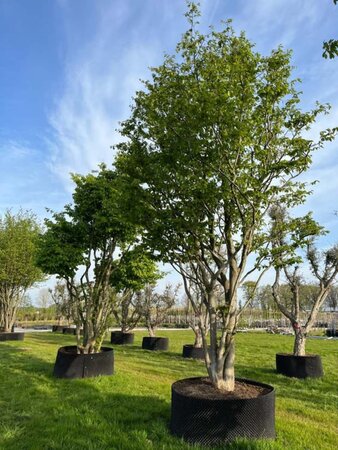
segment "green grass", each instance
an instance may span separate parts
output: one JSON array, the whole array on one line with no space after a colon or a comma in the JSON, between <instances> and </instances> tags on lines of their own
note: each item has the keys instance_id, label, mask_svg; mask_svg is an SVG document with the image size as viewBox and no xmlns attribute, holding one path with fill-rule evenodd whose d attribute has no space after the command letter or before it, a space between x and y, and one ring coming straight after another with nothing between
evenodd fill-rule
<instances>
[{"instance_id":1,"label":"green grass","mask_svg":"<svg viewBox=\"0 0 338 450\"><path fill-rule=\"evenodd\" d=\"M192 342L192 333L188 331L161 331L159 335L170 337L170 352L159 353L141 350L140 345L144 332L136 333L135 345L130 347L115 347L115 376L79 380L62 380L51 377L58 346L72 344L75 338L49 333L27 334L24 342L0 342L0 449L8 450L87 449L100 450L107 449L201 449L202 447L188 445L168 433L170 410L170 385L177 379L206 374L203 362L183 359L180 355L184 343ZM286 378L274 372L275 352L289 352L292 347L292 337L252 333L236 335L236 376L245 377L272 384L276 389L276 441L239 441L225 448L232 449L328 450L337 448L338 431L338 341L322 340L308 340L308 352L321 354L326 376L319 380L299 380Z\"/></svg>"}]
</instances>

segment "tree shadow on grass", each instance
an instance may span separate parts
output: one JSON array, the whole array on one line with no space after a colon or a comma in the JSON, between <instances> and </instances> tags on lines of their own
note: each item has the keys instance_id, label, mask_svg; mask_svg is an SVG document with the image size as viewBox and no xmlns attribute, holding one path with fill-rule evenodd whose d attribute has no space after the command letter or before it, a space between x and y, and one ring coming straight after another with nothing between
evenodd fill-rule
<instances>
[{"instance_id":1,"label":"tree shadow on grass","mask_svg":"<svg viewBox=\"0 0 338 450\"><path fill-rule=\"evenodd\" d=\"M40 344L44 341L48 343L49 344L54 344L59 347L63 345L76 345L76 336L68 335L60 333L44 333L43 336L43 341L41 339L41 333L30 333L28 338L32 341Z\"/></svg>"},{"instance_id":2,"label":"tree shadow on grass","mask_svg":"<svg viewBox=\"0 0 338 450\"><path fill-rule=\"evenodd\" d=\"M157 443L161 441L161 448L191 448L169 434L168 427L170 412L170 402L153 395L133 395L138 390L136 385L133 394L123 392L125 388L123 377L102 377L72 380L56 379L52 376L53 363L34 356L27 349L1 345L0 397L6 407L0 425L0 448L13 449L111 449L158 449Z\"/></svg>"},{"instance_id":3,"label":"tree shadow on grass","mask_svg":"<svg viewBox=\"0 0 338 450\"><path fill-rule=\"evenodd\" d=\"M277 401L282 398L294 401L306 402L310 406L315 409L325 400L326 406L333 409L335 408L335 398L331 395L334 390L335 389L331 386L329 391L327 385L327 378L311 379L299 379L285 376L281 374L278 374L274 366L274 361L272 361L271 367L253 367L241 365L236 365L236 376L262 382L271 385L275 388Z\"/></svg>"}]
</instances>

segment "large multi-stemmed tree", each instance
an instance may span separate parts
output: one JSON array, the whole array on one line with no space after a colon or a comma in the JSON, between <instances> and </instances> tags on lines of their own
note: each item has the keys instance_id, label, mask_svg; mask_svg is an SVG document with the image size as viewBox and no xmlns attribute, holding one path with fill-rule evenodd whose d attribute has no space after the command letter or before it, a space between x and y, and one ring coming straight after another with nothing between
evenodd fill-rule
<instances>
[{"instance_id":1,"label":"large multi-stemmed tree","mask_svg":"<svg viewBox=\"0 0 338 450\"><path fill-rule=\"evenodd\" d=\"M197 30L198 7L192 3L188 10L189 29L178 44L176 55L166 56L162 65L151 69L151 80L144 82L144 89L136 93L130 118L122 123L121 131L126 140L117 146L119 151L116 165L125 186L125 194L133 204L132 217L145 228L144 240L154 249L162 260L172 264L186 277L185 266L189 263L194 274L194 281L204 296L210 319L210 354L204 342L206 365L210 379L217 388L229 391L234 390L234 339L237 323L242 310L238 308L238 288L256 272L258 282L267 268L263 265L269 244L269 237L267 231L267 211L276 200L290 208L303 202L308 192L305 184L296 178L310 167L312 151L322 148L324 141L333 139L334 129L322 132L317 143L305 135L320 113L326 113L329 107L319 104L310 112L303 112L299 106L300 98L295 81L290 79L291 74L290 53L280 47L267 56L258 54L243 33L237 37L228 22L221 31L211 30L206 36ZM222 303L220 306L217 291L222 290ZM218 338L218 322L222 326Z\"/></svg>"},{"instance_id":2,"label":"large multi-stemmed tree","mask_svg":"<svg viewBox=\"0 0 338 450\"><path fill-rule=\"evenodd\" d=\"M17 309L24 297L26 291L36 283L43 280L43 274L40 269L36 266L35 261L37 250L38 235L41 231L36 218L30 211L19 211L16 215L7 210L4 215L0 218L0 330L7 332L11 330L15 321Z\"/></svg>"},{"instance_id":3,"label":"large multi-stemmed tree","mask_svg":"<svg viewBox=\"0 0 338 450\"><path fill-rule=\"evenodd\" d=\"M75 318L77 325L83 327L82 343L78 332L78 351L82 353L90 353L99 351L113 308L111 280L113 272L117 268L122 256L132 248L136 241L136 227L131 225L126 222L121 206L120 192L115 173L102 165L100 171L96 174L82 175L74 175L73 180L76 186L73 195L73 205L67 205L61 213L54 213L52 220L46 220L46 232L41 236L38 263L46 273L55 274L66 283Z\"/></svg>"}]
</instances>

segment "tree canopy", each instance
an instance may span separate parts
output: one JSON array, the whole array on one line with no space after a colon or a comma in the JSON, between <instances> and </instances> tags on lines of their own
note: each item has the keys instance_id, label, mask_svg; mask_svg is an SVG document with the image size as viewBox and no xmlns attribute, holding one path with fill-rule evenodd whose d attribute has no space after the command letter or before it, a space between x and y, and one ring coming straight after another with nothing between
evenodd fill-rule
<instances>
[{"instance_id":1,"label":"tree canopy","mask_svg":"<svg viewBox=\"0 0 338 450\"><path fill-rule=\"evenodd\" d=\"M2 218L0 216L0 325L5 331L9 331L14 323L16 310L26 290L44 278L42 271L35 265L37 252L38 236L41 231L35 215L29 211L21 211L16 214L6 211Z\"/></svg>"},{"instance_id":2,"label":"tree canopy","mask_svg":"<svg viewBox=\"0 0 338 450\"><path fill-rule=\"evenodd\" d=\"M46 232L41 236L38 263L48 274L55 274L66 281L71 303L76 309L77 324L83 326L83 336L82 345L78 345L80 351L87 353L99 350L103 337L108 325L108 320L113 308L111 281L113 271L117 269L116 261L123 259L123 255L131 249L137 241L137 227L128 223L125 219L121 206L121 196L115 172L102 165L98 173L85 175L73 175L73 180L76 185L73 195L73 204L65 206L62 212L53 214L53 218L46 220Z\"/></svg>"},{"instance_id":3,"label":"tree canopy","mask_svg":"<svg viewBox=\"0 0 338 450\"><path fill-rule=\"evenodd\" d=\"M310 167L312 152L322 147L325 141L333 139L336 130L323 130L317 142L305 136L320 113L327 113L329 106L318 104L308 113L300 109L300 94L296 88L296 80L291 79L291 54L280 47L267 56L260 55L243 33L237 36L227 21L221 31L212 30L204 35L198 31L198 7L191 2L187 14L189 28L178 44L175 55L165 57L163 64L151 69L151 80L144 82L144 89L136 93L130 118L122 123L121 133L127 139L118 146L119 153L116 165L125 186L126 200L132 202L132 218L145 227L144 240L158 252L159 257L170 263L184 276L189 276L183 266L188 263L209 307L211 354L206 353L207 368L212 381L219 387L233 390L233 336L238 318L237 290L249 274L261 268L269 238L266 232L268 208L277 201L290 207L303 203L310 188L296 178ZM223 306L219 307L215 294L217 284L223 289ZM217 344L217 318L221 319L223 325L220 345ZM247 266L249 255L259 253L258 259L251 267Z\"/></svg>"}]
</instances>

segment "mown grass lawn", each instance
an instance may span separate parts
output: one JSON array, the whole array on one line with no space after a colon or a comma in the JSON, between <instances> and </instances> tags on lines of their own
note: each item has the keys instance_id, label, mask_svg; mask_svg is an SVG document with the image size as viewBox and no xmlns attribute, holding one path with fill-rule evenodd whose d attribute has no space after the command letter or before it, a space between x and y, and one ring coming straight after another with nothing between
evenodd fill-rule
<instances>
[{"instance_id":1,"label":"mown grass lawn","mask_svg":"<svg viewBox=\"0 0 338 450\"><path fill-rule=\"evenodd\" d=\"M188 331L160 331L159 335L170 337L170 351L161 353L141 350L140 345L145 332L137 332L134 347L115 347L115 376L78 380L61 380L52 378L52 371L58 346L72 344L75 338L49 333L27 334L24 342L0 342L0 448L8 450L85 449L201 449L202 447L188 445L168 433L168 425L170 414L170 385L177 379L206 374L203 362L182 359L180 355L183 344L192 342L192 333ZM308 353L321 353L326 377L319 380L303 380L289 379L274 372L275 352L291 351L293 337L251 333L237 335L237 352L236 375L272 384L276 389L276 419L277 441L239 441L225 448L232 449L298 449L329 450L338 448L338 340L308 340Z\"/></svg>"}]
</instances>

